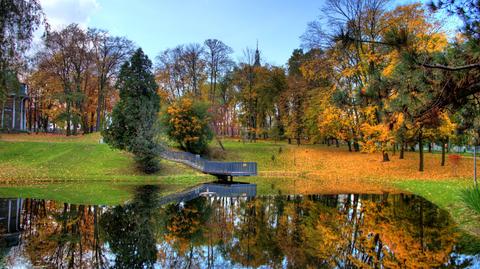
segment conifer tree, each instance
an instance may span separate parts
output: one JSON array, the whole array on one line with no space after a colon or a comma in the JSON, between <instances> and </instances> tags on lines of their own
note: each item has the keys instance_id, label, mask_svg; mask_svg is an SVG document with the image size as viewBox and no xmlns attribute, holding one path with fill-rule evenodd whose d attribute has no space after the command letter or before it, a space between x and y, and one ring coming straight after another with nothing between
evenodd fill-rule
<instances>
[{"instance_id":1,"label":"conifer tree","mask_svg":"<svg viewBox=\"0 0 480 269\"><path fill-rule=\"evenodd\" d=\"M120 99L113 111L110 125L104 133L105 141L111 146L118 149L126 150L133 153L137 162L142 170L147 173L152 173L158 170L158 163L156 159L156 155L157 145L153 142L154 132L154 127L158 112L160 99L157 93L157 87L152 70L152 63L140 48L132 56L130 60L124 63L121 69L117 84L117 87L120 91Z\"/></svg>"}]
</instances>

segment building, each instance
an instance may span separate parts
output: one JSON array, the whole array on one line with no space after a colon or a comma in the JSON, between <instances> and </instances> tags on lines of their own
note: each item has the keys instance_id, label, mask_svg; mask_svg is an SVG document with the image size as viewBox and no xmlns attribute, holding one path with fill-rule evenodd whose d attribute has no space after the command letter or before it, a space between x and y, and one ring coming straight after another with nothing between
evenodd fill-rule
<instances>
[{"instance_id":1,"label":"building","mask_svg":"<svg viewBox=\"0 0 480 269\"><path fill-rule=\"evenodd\" d=\"M260 59L260 52L258 46L258 42L257 40L257 45L255 53L255 60L254 65L255 67L259 67L261 66Z\"/></svg>"},{"instance_id":2,"label":"building","mask_svg":"<svg viewBox=\"0 0 480 269\"><path fill-rule=\"evenodd\" d=\"M19 131L26 130L26 104L28 99L27 90L27 86L23 83L18 91L9 93L3 103L1 107L0 124L0 129L9 130L14 130Z\"/></svg>"}]
</instances>

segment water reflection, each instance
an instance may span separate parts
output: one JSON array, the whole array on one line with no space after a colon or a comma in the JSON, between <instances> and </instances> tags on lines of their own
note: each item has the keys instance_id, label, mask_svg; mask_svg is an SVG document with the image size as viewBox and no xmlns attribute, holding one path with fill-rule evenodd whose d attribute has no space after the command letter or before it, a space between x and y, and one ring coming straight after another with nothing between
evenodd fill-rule
<instances>
[{"instance_id":1,"label":"water reflection","mask_svg":"<svg viewBox=\"0 0 480 269\"><path fill-rule=\"evenodd\" d=\"M261 267L282 268L404 268L463 267L470 265L467 258L462 265L456 253L457 234L447 213L421 198L413 195L332 195L251 197L248 192L236 192L214 197L175 196L181 201L165 204L165 197L158 197L158 186L143 186L136 189L135 198L128 203L114 207L79 205L32 199L4 199L0 201L0 224L2 231L3 266L43 266L57 268L203 268ZM5 239L12 233L18 237L17 241Z\"/></svg>"}]
</instances>

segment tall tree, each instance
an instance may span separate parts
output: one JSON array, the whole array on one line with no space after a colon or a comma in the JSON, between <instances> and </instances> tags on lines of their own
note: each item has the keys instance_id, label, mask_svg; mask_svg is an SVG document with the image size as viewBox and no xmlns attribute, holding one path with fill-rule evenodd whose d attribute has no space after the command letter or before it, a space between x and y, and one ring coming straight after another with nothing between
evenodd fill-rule
<instances>
[{"instance_id":1,"label":"tall tree","mask_svg":"<svg viewBox=\"0 0 480 269\"><path fill-rule=\"evenodd\" d=\"M214 104L217 92L217 81L222 72L227 71L229 66L234 65L230 57L230 54L233 53L233 49L226 45L222 41L215 39L207 39L204 43L206 47L205 57L210 80L210 85L209 100Z\"/></svg>"},{"instance_id":2,"label":"tall tree","mask_svg":"<svg viewBox=\"0 0 480 269\"><path fill-rule=\"evenodd\" d=\"M95 130L100 131L102 126L101 125L102 119L104 119L104 104L105 104L104 100L108 89L112 88L113 81L117 75L120 67L131 55L133 51L133 43L125 38L111 36L107 31L95 29L89 29L88 34L92 43L94 63L96 74L98 77L98 89L97 98L96 117Z\"/></svg>"},{"instance_id":3,"label":"tall tree","mask_svg":"<svg viewBox=\"0 0 480 269\"><path fill-rule=\"evenodd\" d=\"M189 82L190 89L190 93L197 97L201 95L200 88L202 84L206 77L205 70L205 62L203 58L205 51L202 45L197 43L193 43L185 46L184 54L182 56L183 61L186 69Z\"/></svg>"},{"instance_id":4,"label":"tall tree","mask_svg":"<svg viewBox=\"0 0 480 269\"><path fill-rule=\"evenodd\" d=\"M157 86L152 70L152 63L139 47L132 56L129 61L125 62L121 68L117 83L117 87L120 91L120 99L113 111L111 125L103 132L106 142L112 147L132 152L140 168L147 173L153 173L159 169L156 157L157 146L153 140L154 134L154 127L159 109L160 101L157 91Z\"/></svg>"},{"instance_id":5,"label":"tall tree","mask_svg":"<svg viewBox=\"0 0 480 269\"><path fill-rule=\"evenodd\" d=\"M82 84L84 84L84 79L91 62L91 53L86 33L75 24L72 24L61 30L57 31L48 32L44 39L45 45L44 49L37 54L38 68L57 78L61 83L63 90L63 94L60 99L65 104L64 119L66 122L66 131L67 135L75 134L80 120L82 109L82 103L85 97L82 91ZM86 128L86 126L81 127Z\"/></svg>"},{"instance_id":6,"label":"tall tree","mask_svg":"<svg viewBox=\"0 0 480 269\"><path fill-rule=\"evenodd\" d=\"M0 3L0 100L2 100L7 92L7 85L12 77L10 72L16 73L21 65L21 60L25 51L29 48L34 32L42 22L43 13L40 4L38 0L2 0Z\"/></svg>"}]
</instances>

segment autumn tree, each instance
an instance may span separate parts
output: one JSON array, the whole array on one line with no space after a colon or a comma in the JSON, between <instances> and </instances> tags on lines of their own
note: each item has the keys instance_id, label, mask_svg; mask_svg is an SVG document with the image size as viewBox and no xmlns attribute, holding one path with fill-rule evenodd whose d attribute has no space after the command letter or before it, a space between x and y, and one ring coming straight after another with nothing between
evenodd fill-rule
<instances>
[{"instance_id":1,"label":"autumn tree","mask_svg":"<svg viewBox=\"0 0 480 269\"><path fill-rule=\"evenodd\" d=\"M247 136L250 141L256 141L257 135L257 117L258 93L256 87L257 71L259 70L259 66L255 66L255 54L252 50L247 48L244 52L244 60L234 70L236 87L240 88L239 95L239 99L241 100L242 110L241 120L245 127Z\"/></svg>"},{"instance_id":2,"label":"autumn tree","mask_svg":"<svg viewBox=\"0 0 480 269\"><path fill-rule=\"evenodd\" d=\"M152 70L152 63L140 48L138 49L129 60L122 65L116 86L120 91L120 99L113 110L111 123L103 133L106 142L113 147L131 152L135 155L135 159L143 171L147 173L153 173L159 169L156 158L157 154L157 145L153 140L155 132L154 127L159 109L160 101L157 91L157 85Z\"/></svg>"},{"instance_id":3,"label":"autumn tree","mask_svg":"<svg viewBox=\"0 0 480 269\"><path fill-rule=\"evenodd\" d=\"M44 38L45 46L37 55L38 63L38 68L60 81L63 93L60 99L62 103L65 103L65 110L63 116L66 123L66 131L67 135L76 134L78 125L80 124L83 110L82 104L86 97L82 91L82 85L84 85L84 79L89 67L91 54L89 48L88 38L85 32L76 24L72 24L61 30L49 32Z\"/></svg>"},{"instance_id":4,"label":"autumn tree","mask_svg":"<svg viewBox=\"0 0 480 269\"><path fill-rule=\"evenodd\" d=\"M161 117L162 127L169 138L177 142L181 147L181 148L190 152L199 154L205 152L209 142L214 136L209 124L210 118L207 105L203 102L195 101L188 97L184 97L176 101L166 108Z\"/></svg>"}]
</instances>

